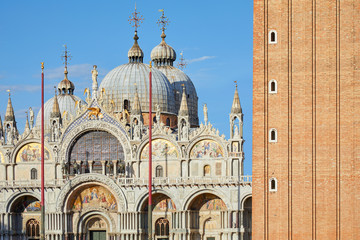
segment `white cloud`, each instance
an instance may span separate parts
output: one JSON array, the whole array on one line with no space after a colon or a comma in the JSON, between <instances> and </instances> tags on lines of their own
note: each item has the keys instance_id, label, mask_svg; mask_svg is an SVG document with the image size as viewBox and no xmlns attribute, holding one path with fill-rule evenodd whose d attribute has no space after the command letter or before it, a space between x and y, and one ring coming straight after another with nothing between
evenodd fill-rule
<instances>
[{"instance_id":1,"label":"white cloud","mask_svg":"<svg viewBox=\"0 0 360 240\"><path fill-rule=\"evenodd\" d=\"M204 56L202 57L193 59L189 60L188 59L188 64L195 63L193 62L198 62L206 60L215 58L215 56Z\"/></svg>"}]
</instances>

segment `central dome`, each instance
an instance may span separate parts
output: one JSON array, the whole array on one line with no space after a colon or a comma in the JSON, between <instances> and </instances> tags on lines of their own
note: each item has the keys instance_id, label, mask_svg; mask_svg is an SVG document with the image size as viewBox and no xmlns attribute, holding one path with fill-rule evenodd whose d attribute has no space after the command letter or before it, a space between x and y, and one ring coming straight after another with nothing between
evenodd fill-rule
<instances>
[{"instance_id":1,"label":"central dome","mask_svg":"<svg viewBox=\"0 0 360 240\"><path fill-rule=\"evenodd\" d=\"M136 92L137 91L139 97L140 105L142 112L149 112L149 75L150 69L149 65L143 63L143 53L137 41L139 39L135 30L134 43L128 53L129 63L121 65L110 71L101 82L100 89L104 88L107 96L115 102L116 107L115 111L120 112L124 109L131 111L134 106L132 104L134 103ZM157 104L158 104L162 113L176 114L174 91L173 87L165 75L160 71L153 68L152 71L152 111L154 112Z\"/></svg>"},{"instance_id":2,"label":"central dome","mask_svg":"<svg viewBox=\"0 0 360 240\"><path fill-rule=\"evenodd\" d=\"M100 85L100 89L104 88L108 96L115 101L117 107L116 111L121 111L125 108L131 111L132 107L132 103L134 103L135 95L137 90L139 97L141 109L144 112L149 112L149 76L150 68L148 65L141 63L128 63L117 67L108 73L102 81ZM174 114L176 113L174 95L174 89L164 74L160 71L153 68L152 71L152 109L154 112L156 104L159 104L161 112L165 112Z\"/></svg>"}]
</instances>

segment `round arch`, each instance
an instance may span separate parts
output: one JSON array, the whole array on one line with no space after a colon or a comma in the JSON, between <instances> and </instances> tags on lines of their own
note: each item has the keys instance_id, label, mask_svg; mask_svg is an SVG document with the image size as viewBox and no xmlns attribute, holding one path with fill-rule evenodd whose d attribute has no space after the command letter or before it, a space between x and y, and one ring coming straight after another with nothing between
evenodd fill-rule
<instances>
[{"instance_id":1,"label":"round arch","mask_svg":"<svg viewBox=\"0 0 360 240\"><path fill-rule=\"evenodd\" d=\"M200 136L193 139L191 141L186 150L186 158L190 159L191 158L190 155L192 150L195 145L196 144L201 141L206 140L210 140L214 141L218 144L219 144L223 151L224 155L222 158L226 158L228 155L228 153L226 145L224 145L223 140L219 137L208 135L203 135L205 136Z\"/></svg>"},{"instance_id":2,"label":"round arch","mask_svg":"<svg viewBox=\"0 0 360 240\"><path fill-rule=\"evenodd\" d=\"M115 232L116 225L114 219L108 214L102 211L90 209L88 209L88 210L82 213L81 216L75 219L76 233L84 233L84 228L88 220L89 220L95 217L100 216L105 220L108 225L109 232Z\"/></svg>"},{"instance_id":3,"label":"round arch","mask_svg":"<svg viewBox=\"0 0 360 240\"><path fill-rule=\"evenodd\" d=\"M161 189L157 189L152 192L154 194L162 194L168 197L174 202L176 209L180 209L178 208L180 205L178 201L176 197L170 193L167 192ZM135 204L137 213L138 212L141 211L141 208L147 199L148 197L148 192L144 192L144 193L140 195L140 196L136 202Z\"/></svg>"},{"instance_id":4,"label":"round arch","mask_svg":"<svg viewBox=\"0 0 360 240\"><path fill-rule=\"evenodd\" d=\"M5 212L11 212L13 205L18 199L22 197L29 196L36 198L39 202L41 198L42 197L38 194L33 192L18 192L11 195L6 202L4 206L5 208ZM45 204L47 204L46 202L45 200Z\"/></svg>"},{"instance_id":5,"label":"round arch","mask_svg":"<svg viewBox=\"0 0 360 240\"><path fill-rule=\"evenodd\" d=\"M244 204L247 199L252 198L252 194L248 194L244 196L241 200L241 209L244 210Z\"/></svg>"},{"instance_id":6,"label":"round arch","mask_svg":"<svg viewBox=\"0 0 360 240\"><path fill-rule=\"evenodd\" d=\"M96 184L104 186L108 190L113 193L116 199L118 208L118 212L124 211L127 207L127 203L125 195L121 188L111 179L101 174L91 173L79 175L67 183L62 189L59 195L56 203L56 207L57 211L66 211L66 207L68 203L69 199L73 192L80 188L89 184Z\"/></svg>"},{"instance_id":7,"label":"round arch","mask_svg":"<svg viewBox=\"0 0 360 240\"><path fill-rule=\"evenodd\" d=\"M77 126L72 128L70 132L69 132L63 137L59 152L59 156L62 156L61 162L65 162L69 158L70 150L76 140L84 134L88 132L95 131L102 131L107 132L117 138L119 142L122 146L124 151L124 161L128 161L131 160L131 147L129 139L124 130L119 128L119 127L104 121L96 120L90 120L83 122ZM68 128L69 129L70 125Z\"/></svg>"},{"instance_id":8,"label":"round arch","mask_svg":"<svg viewBox=\"0 0 360 240\"><path fill-rule=\"evenodd\" d=\"M203 194L207 194L206 193L214 195L220 198L225 204L227 208L227 209L231 209L231 205L229 199L221 192L217 190L207 189L203 189L201 190L195 190L188 194L188 195L185 199L181 208L181 210L185 211L188 210L193 200L197 197Z\"/></svg>"}]
</instances>

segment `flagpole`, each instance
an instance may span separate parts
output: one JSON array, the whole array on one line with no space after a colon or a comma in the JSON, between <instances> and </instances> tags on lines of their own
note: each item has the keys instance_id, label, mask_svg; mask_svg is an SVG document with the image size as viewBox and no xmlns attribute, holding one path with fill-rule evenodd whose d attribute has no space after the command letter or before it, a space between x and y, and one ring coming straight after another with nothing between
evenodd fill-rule
<instances>
[{"instance_id":1,"label":"flagpole","mask_svg":"<svg viewBox=\"0 0 360 240\"><path fill-rule=\"evenodd\" d=\"M42 78L41 85L41 225L40 223L41 229L40 236L41 240L45 240L45 203L44 198L45 200L44 193L44 143L44 64L42 61L41 66L42 71L41 78Z\"/></svg>"},{"instance_id":2,"label":"flagpole","mask_svg":"<svg viewBox=\"0 0 360 240\"><path fill-rule=\"evenodd\" d=\"M152 74L151 70L152 66L150 60L149 85L149 186L148 209L148 239L151 240L152 238Z\"/></svg>"}]
</instances>

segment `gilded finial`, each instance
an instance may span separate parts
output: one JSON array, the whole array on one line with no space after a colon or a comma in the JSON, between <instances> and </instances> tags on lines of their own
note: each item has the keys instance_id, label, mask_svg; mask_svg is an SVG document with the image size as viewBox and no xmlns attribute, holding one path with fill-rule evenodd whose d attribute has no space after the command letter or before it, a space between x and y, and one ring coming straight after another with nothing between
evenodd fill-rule
<instances>
[{"instance_id":1,"label":"gilded finial","mask_svg":"<svg viewBox=\"0 0 360 240\"><path fill-rule=\"evenodd\" d=\"M64 61L65 68L67 68L68 62L68 60L71 60L72 56L70 54L67 49L67 45L65 44L64 46L65 50L62 56L61 57Z\"/></svg>"},{"instance_id":2,"label":"gilded finial","mask_svg":"<svg viewBox=\"0 0 360 240\"><path fill-rule=\"evenodd\" d=\"M236 87L237 89L237 81L234 81Z\"/></svg>"},{"instance_id":3,"label":"gilded finial","mask_svg":"<svg viewBox=\"0 0 360 240\"><path fill-rule=\"evenodd\" d=\"M176 65L183 70L185 67L186 69L187 64L184 58L183 57L183 51L179 54L181 55L180 62Z\"/></svg>"},{"instance_id":4,"label":"gilded finial","mask_svg":"<svg viewBox=\"0 0 360 240\"><path fill-rule=\"evenodd\" d=\"M9 88L8 90L6 90L8 93L10 98L11 93L10 95L10 91L11 92Z\"/></svg>"},{"instance_id":5,"label":"gilded finial","mask_svg":"<svg viewBox=\"0 0 360 240\"><path fill-rule=\"evenodd\" d=\"M166 26L168 25L170 21L168 19L164 14L164 9L159 9L159 12L162 12L162 14L158 20L157 23L162 31L164 32L166 30Z\"/></svg>"},{"instance_id":6,"label":"gilded finial","mask_svg":"<svg viewBox=\"0 0 360 240\"><path fill-rule=\"evenodd\" d=\"M44 67L44 62L41 62L41 67L43 73Z\"/></svg>"},{"instance_id":7,"label":"gilded finial","mask_svg":"<svg viewBox=\"0 0 360 240\"><path fill-rule=\"evenodd\" d=\"M152 62L151 60L149 66L151 70L152 67Z\"/></svg>"},{"instance_id":8,"label":"gilded finial","mask_svg":"<svg viewBox=\"0 0 360 240\"><path fill-rule=\"evenodd\" d=\"M140 12L137 12L136 3L135 4L135 10L132 14L132 16L130 16L128 20L131 25L135 28L135 32L137 32L137 29L140 25L141 22L142 24L144 19L142 15L140 15Z\"/></svg>"}]
</instances>

